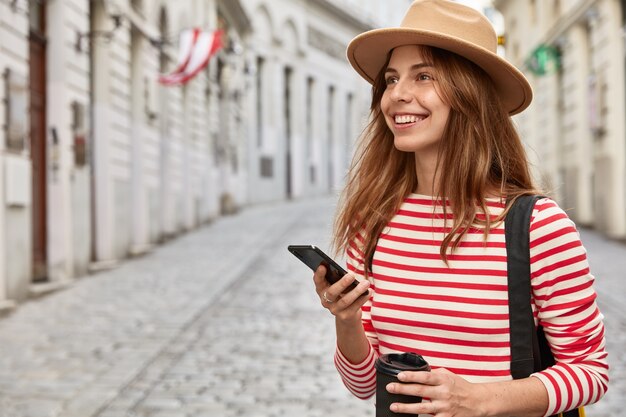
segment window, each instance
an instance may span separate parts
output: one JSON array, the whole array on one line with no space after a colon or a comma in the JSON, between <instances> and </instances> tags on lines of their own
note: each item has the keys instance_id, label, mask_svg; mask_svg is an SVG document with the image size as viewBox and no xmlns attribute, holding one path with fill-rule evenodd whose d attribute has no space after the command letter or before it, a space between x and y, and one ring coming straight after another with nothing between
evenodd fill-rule
<instances>
[{"instance_id":1,"label":"window","mask_svg":"<svg viewBox=\"0 0 626 417\"><path fill-rule=\"evenodd\" d=\"M560 16L561 12L561 1L559 0L554 0L552 13L554 18L558 18Z\"/></svg>"},{"instance_id":2,"label":"window","mask_svg":"<svg viewBox=\"0 0 626 417\"><path fill-rule=\"evenodd\" d=\"M264 91L263 90L263 82L264 64L265 62L263 57L257 57L257 61L256 65L257 69L256 74L256 108L257 130L257 144L260 149L263 145L263 127L264 123L263 102Z\"/></svg>"},{"instance_id":3,"label":"window","mask_svg":"<svg viewBox=\"0 0 626 417\"><path fill-rule=\"evenodd\" d=\"M330 86L328 90L327 117L327 136L328 152L327 156L328 160L328 182L329 190L332 189L334 182L334 165L333 161L335 141L334 134L334 120L335 110L334 106L335 96L335 90L334 86Z\"/></svg>"},{"instance_id":4,"label":"window","mask_svg":"<svg viewBox=\"0 0 626 417\"><path fill-rule=\"evenodd\" d=\"M536 0L530 0L530 12L531 22L530 20L531 25L535 25L537 22L537 4Z\"/></svg>"},{"instance_id":5,"label":"window","mask_svg":"<svg viewBox=\"0 0 626 417\"><path fill-rule=\"evenodd\" d=\"M311 184L315 182L315 168L311 160L313 153L313 130L314 108L314 102L313 98L315 85L315 81L312 76L307 78L306 101L306 110L305 115L306 119L305 145L305 150L310 162L309 180Z\"/></svg>"},{"instance_id":6,"label":"window","mask_svg":"<svg viewBox=\"0 0 626 417\"><path fill-rule=\"evenodd\" d=\"M346 101L346 108L345 115L346 113L345 124L345 137L343 141L345 145L343 149L344 153L345 162L345 166L349 168L350 162L350 154L349 150L350 148L349 144L354 140L353 135L353 128L352 124L353 116L354 98L352 93L348 93Z\"/></svg>"},{"instance_id":7,"label":"window","mask_svg":"<svg viewBox=\"0 0 626 417\"><path fill-rule=\"evenodd\" d=\"M25 76L8 69L4 72L5 88L5 120L6 146L8 150L18 152L24 151L26 147L26 138L29 132L28 119L29 112L28 105L29 88Z\"/></svg>"}]
</instances>

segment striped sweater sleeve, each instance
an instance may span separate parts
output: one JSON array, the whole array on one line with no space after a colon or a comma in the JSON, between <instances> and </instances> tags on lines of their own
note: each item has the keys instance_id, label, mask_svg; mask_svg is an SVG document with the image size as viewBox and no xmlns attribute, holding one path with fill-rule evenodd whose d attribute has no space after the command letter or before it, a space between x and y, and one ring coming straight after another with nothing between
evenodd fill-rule
<instances>
[{"instance_id":1,"label":"striped sweater sleeve","mask_svg":"<svg viewBox=\"0 0 626 417\"><path fill-rule=\"evenodd\" d=\"M352 363L343 355L339 348L336 349L335 358L335 366L345 386L352 394L361 399L367 399L373 396L376 391L376 378L374 364L379 355L378 340L371 321L371 299L375 290L372 284L369 289L370 293L370 300L366 302L362 308L362 322L369 344L369 352L366 358L360 363ZM353 243L346 253L348 271L354 275L359 280L365 280L364 264L362 253L356 243Z\"/></svg>"},{"instance_id":2,"label":"striped sweater sleeve","mask_svg":"<svg viewBox=\"0 0 626 417\"><path fill-rule=\"evenodd\" d=\"M596 304L596 294L593 288L594 277L590 273L586 253L574 224L562 209L549 199L544 199L537 202L531 223L530 237L531 279L535 311L538 322L543 328L556 360L556 365L532 375L541 380L550 395L547 416L595 402L601 398L607 390L608 380L608 365L605 344L603 318Z\"/></svg>"}]
</instances>

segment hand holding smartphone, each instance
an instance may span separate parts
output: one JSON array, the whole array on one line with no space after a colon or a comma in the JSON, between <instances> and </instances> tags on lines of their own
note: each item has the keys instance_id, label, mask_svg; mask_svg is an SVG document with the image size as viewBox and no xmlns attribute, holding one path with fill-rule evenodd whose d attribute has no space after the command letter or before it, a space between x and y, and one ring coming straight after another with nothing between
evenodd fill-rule
<instances>
[{"instance_id":1,"label":"hand holding smartphone","mask_svg":"<svg viewBox=\"0 0 626 417\"><path fill-rule=\"evenodd\" d=\"M325 277L328 283L332 285L341 279L347 272L330 257L319 248L313 245L288 245L288 250L315 272L320 265L324 265L327 271ZM355 281L346 288L343 292L348 292L356 288L359 282Z\"/></svg>"}]
</instances>

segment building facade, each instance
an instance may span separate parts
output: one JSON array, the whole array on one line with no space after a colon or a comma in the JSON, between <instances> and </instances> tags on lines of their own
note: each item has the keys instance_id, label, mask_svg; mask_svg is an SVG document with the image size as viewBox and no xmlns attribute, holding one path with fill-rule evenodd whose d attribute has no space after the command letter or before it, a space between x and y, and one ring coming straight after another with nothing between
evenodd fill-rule
<instances>
[{"instance_id":1,"label":"building facade","mask_svg":"<svg viewBox=\"0 0 626 417\"><path fill-rule=\"evenodd\" d=\"M324 194L335 191L342 183L349 163L353 141L363 128L370 97L369 90L346 63L345 50L348 43L356 34L378 25L398 23L410 1L396 0L385 4L373 1L279 1L243 0L243 4L252 22L253 29L246 45L253 80L247 113L256 129L248 131L248 201L257 202Z\"/></svg>"},{"instance_id":2,"label":"building facade","mask_svg":"<svg viewBox=\"0 0 626 417\"><path fill-rule=\"evenodd\" d=\"M0 309L9 308L32 295L57 289L97 269L110 267L128 257L139 255L165 241L248 204L333 193L342 184L351 156L353 142L365 125L370 96L369 86L350 69L344 52L350 38L371 27L399 23L409 1L394 0L383 6L379 1L191 0L168 2L161 0L0 0L0 126L0 272ZM222 31L223 47L200 73L183 86L159 84L157 75L172 72L180 62L180 33L194 27Z\"/></svg>"},{"instance_id":3,"label":"building facade","mask_svg":"<svg viewBox=\"0 0 626 417\"><path fill-rule=\"evenodd\" d=\"M517 120L534 166L537 179L559 202L578 224L594 227L612 238L626 239L626 108L624 27L626 2L622 0L563 0L559 1L495 0L495 5L503 15L505 21L507 58L525 71L533 86L535 96L531 107L519 116Z\"/></svg>"}]
</instances>

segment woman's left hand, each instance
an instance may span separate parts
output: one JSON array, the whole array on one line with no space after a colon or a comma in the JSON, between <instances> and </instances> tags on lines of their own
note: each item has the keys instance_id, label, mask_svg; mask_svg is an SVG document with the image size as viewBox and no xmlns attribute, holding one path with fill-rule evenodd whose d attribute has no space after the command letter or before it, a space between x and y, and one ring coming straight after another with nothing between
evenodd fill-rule
<instances>
[{"instance_id":1,"label":"woman's left hand","mask_svg":"<svg viewBox=\"0 0 626 417\"><path fill-rule=\"evenodd\" d=\"M428 372L401 372L397 378L403 383L392 383L386 386L390 393L422 397L431 401L411 404L395 403L391 405L391 410L396 413L417 414L428 414L438 417L478 417L486 415L479 409L483 400L485 392L484 384L473 384L445 369L441 368Z\"/></svg>"}]
</instances>

